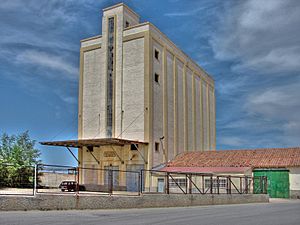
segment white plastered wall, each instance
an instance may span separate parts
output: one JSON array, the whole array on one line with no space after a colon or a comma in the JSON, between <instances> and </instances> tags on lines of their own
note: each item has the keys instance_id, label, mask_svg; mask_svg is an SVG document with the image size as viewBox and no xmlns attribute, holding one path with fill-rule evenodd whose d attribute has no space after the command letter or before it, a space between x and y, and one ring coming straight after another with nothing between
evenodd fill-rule
<instances>
[{"instance_id":1,"label":"white plastered wall","mask_svg":"<svg viewBox=\"0 0 300 225\"><path fill-rule=\"evenodd\" d=\"M168 137L166 137L168 140L168 160L170 160L174 158L174 128L175 130L174 121L175 123L174 116L174 76L173 63L174 57L171 53L167 52L167 61L166 59L167 65L167 75L166 73L167 79L167 86L168 106L168 116L167 114L168 120Z\"/></svg>"},{"instance_id":2,"label":"white plastered wall","mask_svg":"<svg viewBox=\"0 0 300 225\"><path fill-rule=\"evenodd\" d=\"M144 116L145 118L144 109L144 38L140 38L130 41L124 42L123 67L123 107L124 111L123 116L122 130L123 130L121 137L127 139L144 140Z\"/></svg>"},{"instance_id":3,"label":"white plastered wall","mask_svg":"<svg viewBox=\"0 0 300 225\"><path fill-rule=\"evenodd\" d=\"M177 103L177 122L176 120L177 126L178 135L177 138L177 143L178 149L177 154L183 153L184 151L184 137L185 139L184 132L184 90L184 84L183 63L178 60L177 61L176 63L177 67L177 92L178 96Z\"/></svg>"},{"instance_id":4,"label":"white plastered wall","mask_svg":"<svg viewBox=\"0 0 300 225\"><path fill-rule=\"evenodd\" d=\"M202 143L201 134L203 133L202 129L201 112L201 98L200 100L201 94L201 86L200 78L196 76L195 77L195 109L196 113L195 117L196 129L196 136L195 134L196 140L196 145L194 150L197 151L202 150Z\"/></svg>"},{"instance_id":5,"label":"white plastered wall","mask_svg":"<svg viewBox=\"0 0 300 225\"><path fill-rule=\"evenodd\" d=\"M153 150L153 161L154 165L158 165L158 164L162 163L163 157L163 151L164 151L162 143L163 142L159 139L163 137L164 120L163 122L163 108L164 110L163 102L164 84L163 63L163 48L157 42L153 41L152 56L152 66L153 64L152 72L153 70L152 78L150 82L153 82L153 141L159 144L159 148L158 151ZM159 76L158 82L155 81L155 74L158 74ZM158 51L158 59L155 58L155 51Z\"/></svg>"},{"instance_id":6,"label":"white plastered wall","mask_svg":"<svg viewBox=\"0 0 300 225\"><path fill-rule=\"evenodd\" d=\"M187 97L187 113L186 111L187 117L187 135L188 133L187 142L187 151L193 151L194 132L193 119L193 76L192 71L188 68L187 67L186 74L186 83L187 87L186 91Z\"/></svg>"},{"instance_id":7,"label":"white plastered wall","mask_svg":"<svg viewBox=\"0 0 300 225\"><path fill-rule=\"evenodd\" d=\"M101 66L104 63L102 54L103 54L101 47L100 49L91 50L91 51L84 52L83 61L83 111L82 115L83 121L83 138L99 138L105 136L105 111L103 110L105 107L105 91L104 93L105 82L102 78L104 75Z\"/></svg>"},{"instance_id":8,"label":"white plastered wall","mask_svg":"<svg viewBox=\"0 0 300 225\"><path fill-rule=\"evenodd\" d=\"M293 168L289 168L290 173L289 174L290 190L295 190L300 191L300 167L291 167Z\"/></svg>"}]
</instances>

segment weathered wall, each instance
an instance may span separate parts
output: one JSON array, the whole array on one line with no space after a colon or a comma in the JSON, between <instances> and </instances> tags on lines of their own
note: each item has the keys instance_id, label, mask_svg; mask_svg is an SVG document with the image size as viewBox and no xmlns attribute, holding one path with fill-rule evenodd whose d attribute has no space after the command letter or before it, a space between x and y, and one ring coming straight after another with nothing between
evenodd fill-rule
<instances>
[{"instance_id":1,"label":"weathered wall","mask_svg":"<svg viewBox=\"0 0 300 225\"><path fill-rule=\"evenodd\" d=\"M292 167L294 168L289 168L289 173L290 191L290 197L293 198L300 198L300 167Z\"/></svg>"},{"instance_id":2,"label":"weathered wall","mask_svg":"<svg viewBox=\"0 0 300 225\"><path fill-rule=\"evenodd\" d=\"M163 51L162 46L160 46L157 42L153 41L152 55L153 73L153 79L152 77L153 83L153 132L152 130L153 139L154 143L158 143L159 147L158 151L153 150L153 161L154 165L158 165L163 162L163 147L161 144L160 138L163 137L164 121L163 122L164 96L163 98L164 90L164 85L163 62ZM154 79L156 74L160 75L157 83ZM158 51L159 53L158 59L155 58L155 51Z\"/></svg>"},{"instance_id":3,"label":"weathered wall","mask_svg":"<svg viewBox=\"0 0 300 225\"><path fill-rule=\"evenodd\" d=\"M168 159L173 159L175 156L175 142L174 144L175 138L175 110L174 112L175 103L174 99L175 97L174 88L175 82L174 77L174 54L173 56L170 52L166 52L166 69L167 69L166 73L167 79L167 103L168 101L167 108L167 130L168 134L166 138L168 145L167 151Z\"/></svg>"},{"instance_id":4,"label":"weathered wall","mask_svg":"<svg viewBox=\"0 0 300 225\"><path fill-rule=\"evenodd\" d=\"M123 115L122 128L123 133L120 137L127 139L139 140L143 141L144 139L144 77L144 38L139 38L128 42L124 42L123 46L124 50L123 59L123 98L122 107L124 111ZM120 120L120 115L116 115L116 121Z\"/></svg>"},{"instance_id":5,"label":"weathered wall","mask_svg":"<svg viewBox=\"0 0 300 225\"><path fill-rule=\"evenodd\" d=\"M56 173L52 172L43 172L43 173L39 175L39 185L46 187L56 188L60 185L62 181L72 181L76 180L76 176L73 174Z\"/></svg>"},{"instance_id":6,"label":"weathered wall","mask_svg":"<svg viewBox=\"0 0 300 225\"><path fill-rule=\"evenodd\" d=\"M83 99L82 106L83 134L82 138L95 138L104 137L105 135L105 79L104 80L105 75L101 65L105 64L103 56L103 48L93 50L89 51L83 53Z\"/></svg>"},{"instance_id":7,"label":"weathered wall","mask_svg":"<svg viewBox=\"0 0 300 225\"><path fill-rule=\"evenodd\" d=\"M81 196L79 197L67 195L39 195L35 197L28 197L0 196L0 211L25 210L57 210L80 209L110 209L133 208L169 207L178 207L191 206L210 205L231 204L254 203L262 203L269 202L269 198L268 195L194 195L172 194L172 195L159 194L154 195L134 196Z\"/></svg>"}]
</instances>

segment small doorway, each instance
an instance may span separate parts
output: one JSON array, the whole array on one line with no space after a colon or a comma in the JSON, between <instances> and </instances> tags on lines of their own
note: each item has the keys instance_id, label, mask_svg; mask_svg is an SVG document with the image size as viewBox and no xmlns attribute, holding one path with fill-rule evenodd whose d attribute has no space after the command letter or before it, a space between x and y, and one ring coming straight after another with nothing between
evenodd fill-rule
<instances>
[{"instance_id":1,"label":"small doorway","mask_svg":"<svg viewBox=\"0 0 300 225\"><path fill-rule=\"evenodd\" d=\"M105 186L107 186L108 187L111 183L111 181L113 185L113 189L116 190L119 186L119 166L104 166L105 172L104 178L105 178L104 182ZM111 180L112 178L112 182Z\"/></svg>"},{"instance_id":2,"label":"small doorway","mask_svg":"<svg viewBox=\"0 0 300 225\"><path fill-rule=\"evenodd\" d=\"M157 189L159 190L156 190L160 193L164 193L165 191L165 185L164 178L158 178L157 183L158 181L157 185Z\"/></svg>"},{"instance_id":3,"label":"small doorway","mask_svg":"<svg viewBox=\"0 0 300 225\"><path fill-rule=\"evenodd\" d=\"M126 168L127 172L126 173L126 190L130 192L138 192L140 188L140 173L143 168L144 170L144 165L142 164L133 164L131 165L127 165ZM134 172L129 172L132 171Z\"/></svg>"}]
</instances>

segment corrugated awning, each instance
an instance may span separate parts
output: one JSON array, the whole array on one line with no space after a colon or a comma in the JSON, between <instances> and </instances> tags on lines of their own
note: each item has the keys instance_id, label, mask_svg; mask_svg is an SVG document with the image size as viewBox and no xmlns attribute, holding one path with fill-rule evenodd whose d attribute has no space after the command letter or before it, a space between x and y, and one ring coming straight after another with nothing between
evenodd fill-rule
<instances>
[{"instance_id":1,"label":"corrugated awning","mask_svg":"<svg viewBox=\"0 0 300 225\"><path fill-rule=\"evenodd\" d=\"M55 146L72 147L76 148L83 147L97 147L111 145L118 146L122 146L132 144L142 144L147 145L148 143L135 140L124 139L114 138L102 138L98 139L84 139L72 140L58 141L40 142L40 144L44 145Z\"/></svg>"}]
</instances>

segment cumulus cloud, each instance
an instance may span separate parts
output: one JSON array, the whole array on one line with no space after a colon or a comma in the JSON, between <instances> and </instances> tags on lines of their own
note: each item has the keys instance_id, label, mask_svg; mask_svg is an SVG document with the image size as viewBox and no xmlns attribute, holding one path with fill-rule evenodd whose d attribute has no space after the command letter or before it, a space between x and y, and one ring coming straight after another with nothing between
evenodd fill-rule
<instances>
[{"instance_id":1,"label":"cumulus cloud","mask_svg":"<svg viewBox=\"0 0 300 225\"><path fill-rule=\"evenodd\" d=\"M164 14L164 16L171 17L178 17L193 16L195 15L201 11L207 8L205 7L197 7L197 8L190 10L186 11L182 11L170 12Z\"/></svg>"},{"instance_id":2,"label":"cumulus cloud","mask_svg":"<svg viewBox=\"0 0 300 225\"><path fill-rule=\"evenodd\" d=\"M287 85L276 86L270 89L266 90L259 91L249 96L244 106L246 111L251 115L257 115L263 118L267 118L271 121L276 121L280 124L274 124L273 130L277 128L282 131L281 139L281 143L284 143L286 145L299 145L300 143L299 138L300 140L300 119L299 115L300 109L300 103L299 99L300 93L299 86L300 88L300 81Z\"/></svg>"},{"instance_id":3,"label":"cumulus cloud","mask_svg":"<svg viewBox=\"0 0 300 225\"><path fill-rule=\"evenodd\" d=\"M219 140L218 139L219 143L226 146L237 147L246 146L244 145L249 144L246 141L241 138L237 137L229 136L222 136Z\"/></svg>"},{"instance_id":4,"label":"cumulus cloud","mask_svg":"<svg viewBox=\"0 0 300 225\"><path fill-rule=\"evenodd\" d=\"M271 74L291 72L300 72L300 67L299 63L300 59L300 30L297 28L300 27L300 6L299 1L293 0L267 0L263 1L257 0L242 1L240 4L232 4L227 10L221 20L219 28L210 42L213 48L216 58L220 60L236 60L232 67L233 71L243 72L250 70L263 74Z\"/></svg>"},{"instance_id":5,"label":"cumulus cloud","mask_svg":"<svg viewBox=\"0 0 300 225\"><path fill-rule=\"evenodd\" d=\"M269 118L288 119L298 119L300 122L300 118L298 115L300 111L300 103L299 99L300 93L299 87L300 82L299 81L292 84L275 86L266 90L261 90L249 95L246 102L244 106L246 111L250 113L258 114L257 113Z\"/></svg>"},{"instance_id":6,"label":"cumulus cloud","mask_svg":"<svg viewBox=\"0 0 300 225\"><path fill-rule=\"evenodd\" d=\"M45 69L50 69L61 72L69 77L74 79L77 78L78 73L78 69L65 59L59 56L52 55L48 53L44 52L40 52L32 50L26 50L28 51L21 52L16 58L17 62L21 63L32 64L30 65L45 67Z\"/></svg>"},{"instance_id":7,"label":"cumulus cloud","mask_svg":"<svg viewBox=\"0 0 300 225\"><path fill-rule=\"evenodd\" d=\"M55 96L58 91L66 93L63 95L57 95L63 104L75 104L77 97L77 86L78 76L80 39L88 36L92 36L99 33L99 24L94 22L100 17L99 11L105 1L81 0L66 0L62 1L58 0L25 0L2 0L0 6L0 73L2 79L11 81L31 95L40 96L49 94ZM92 12L94 12L87 20L86 17Z\"/></svg>"}]
</instances>

